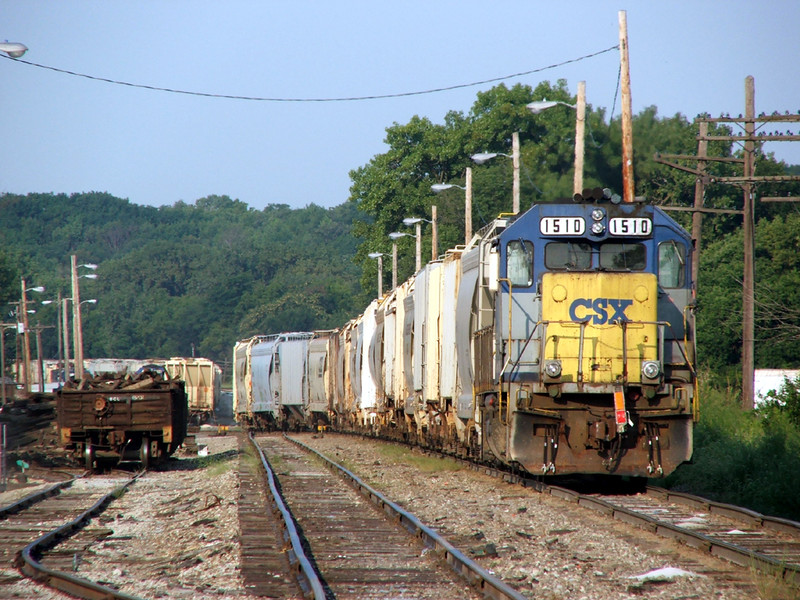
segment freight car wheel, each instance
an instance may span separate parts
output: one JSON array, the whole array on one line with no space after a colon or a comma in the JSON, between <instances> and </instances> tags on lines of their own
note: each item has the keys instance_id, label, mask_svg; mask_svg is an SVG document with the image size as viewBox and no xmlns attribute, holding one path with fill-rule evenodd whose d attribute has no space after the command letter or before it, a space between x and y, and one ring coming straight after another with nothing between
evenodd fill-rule
<instances>
[{"instance_id":1,"label":"freight car wheel","mask_svg":"<svg viewBox=\"0 0 800 600\"><path fill-rule=\"evenodd\" d=\"M150 442L148 438L143 438L141 442L140 451L140 459L143 469L149 468L150 458Z\"/></svg>"},{"instance_id":2,"label":"freight car wheel","mask_svg":"<svg viewBox=\"0 0 800 600\"><path fill-rule=\"evenodd\" d=\"M86 444L84 451L84 458L85 468L88 470L94 470L95 455L94 449L91 444Z\"/></svg>"}]
</instances>

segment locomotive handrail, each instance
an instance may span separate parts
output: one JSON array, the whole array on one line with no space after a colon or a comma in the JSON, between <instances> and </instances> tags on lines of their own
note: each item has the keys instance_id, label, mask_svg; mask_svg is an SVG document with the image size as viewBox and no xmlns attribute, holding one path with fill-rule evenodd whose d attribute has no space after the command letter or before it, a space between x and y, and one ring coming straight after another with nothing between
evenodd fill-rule
<instances>
[{"instance_id":1,"label":"locomotive handrail","mask_svg":"<svg viewBox=\"0 0 800 600\"><path fill-rule=\"evenodd\" d=\"M563 320L548 320L538 321L532 330L510 372L512 372L521 361L521 356L539 325L543 325L543 334L540 339L541 343L540 355L542 359L539 363L539 374L541 377L544 361L547 338L546 334L548 325L555 324L570 326L579 326L581 330L578 352L578 371L577 376L578 382L582 381L583 350L585 343L585 328L590 320L586 319L581 321ZM663 348L665 344L664 328L668 327L673 334L673 339L679 342L677 346L686 365L690 370L692 375L696 377L696 371L675 333L670 323L666 321L630 321L619 321L623 331L623 371L627 372L626 330L629 325L654 325L658 327L657 357L659 361L663 362ZM505 373L507 364L511 361L510 357L500 374Z\"/></svg>"}]
</instances>

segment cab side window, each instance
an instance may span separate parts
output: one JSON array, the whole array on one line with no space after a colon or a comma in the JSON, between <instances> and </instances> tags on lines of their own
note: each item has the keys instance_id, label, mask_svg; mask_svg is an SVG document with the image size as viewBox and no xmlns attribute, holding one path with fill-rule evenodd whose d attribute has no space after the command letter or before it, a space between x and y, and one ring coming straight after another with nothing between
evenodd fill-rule
<instances>
[{"instance_id":1,"label":"cab side window","mask_svg":"<svg viewBox=\"0 0 800 600\"><path fill-rule=\"evenodd\" d=\"M674 240L659 243L658 252L658 277L659 285L665 288L679 288L685 286L685 280L686 250L685 246L674 241Z\"/></svg>"},{"instance_id":2,"label":"cab side window","mask_svg":"<svg viewBox=\"0 0 800 600\"><path fill-rule=\"evenodd\" d=\"M513 287L529 287L533 282L533 246L531 242L520 240L513 240L508 243L506 250L507 257L506 268L507 278L510 280Z\"/></svg>"}]
</instances>

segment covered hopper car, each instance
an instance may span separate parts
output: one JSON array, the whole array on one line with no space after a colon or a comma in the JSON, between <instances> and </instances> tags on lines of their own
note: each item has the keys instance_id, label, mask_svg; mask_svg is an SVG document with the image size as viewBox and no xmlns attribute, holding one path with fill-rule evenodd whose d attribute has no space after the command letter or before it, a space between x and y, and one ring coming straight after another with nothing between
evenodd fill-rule
<instances>
[{"instance_id":1,"label":"covered hopper car","mask_svg":"<svg viewBox=\"0 0 800 600\"><path fill-rule=\"evenodd\" d=\"M220 367L210 359L189 357L173 357L164 362L164 366L172 379L178 379L184 382L187 397L190 420L198 424L202 424L212 419L220 398L222 371Z\"/></svg>"}]
</instances>

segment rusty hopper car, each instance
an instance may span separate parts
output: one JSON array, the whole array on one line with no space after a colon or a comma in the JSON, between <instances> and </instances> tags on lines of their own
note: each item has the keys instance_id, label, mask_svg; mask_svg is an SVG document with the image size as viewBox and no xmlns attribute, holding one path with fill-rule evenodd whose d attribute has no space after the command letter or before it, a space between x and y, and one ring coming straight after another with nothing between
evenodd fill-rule
<instances>
[{"instance_id":1,"label":"rusty hopper car","mask_svg":"<svg viewBox=\"0 0 800 600\"><path fill-rule=\"evenodd\" d=\"M146 369L135 376L98 375L92 379L79 382L70 381L56 392L57 425L61 446L73 452L91 470L99 463L140 462L145 469L153 462L164 460L176 450L183 441L187 430L188 404L183 381L171 379L165 370Z\"/></svg>"}]
</instances>

